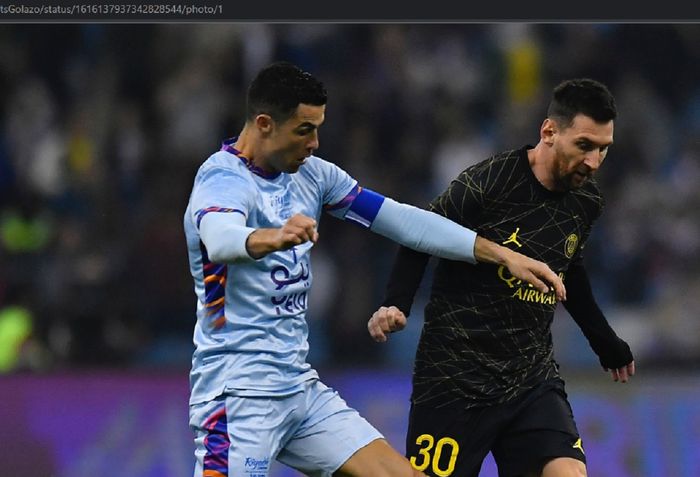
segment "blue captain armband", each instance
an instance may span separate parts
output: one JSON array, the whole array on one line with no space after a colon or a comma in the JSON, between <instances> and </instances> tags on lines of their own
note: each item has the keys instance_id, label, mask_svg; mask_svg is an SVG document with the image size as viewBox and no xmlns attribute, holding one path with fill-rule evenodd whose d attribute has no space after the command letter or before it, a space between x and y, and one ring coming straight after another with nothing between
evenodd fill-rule
<instances>
[{"instance_id":1,"label":"blue captain armband","mask_svg":"<svg viewBox=\"0 0 700 477\"><path fill-rule=\"evenodd\" d=\"M382 195L371 190L356 185L347 195L346 197L336 204L324 207L326 211L335 217L355 223L365 228L370 228L386 198Z\"/></svg>"},{"instance_id":2,"label":"blue captain armband","mask_svg":"<svg viewBox=\"0 0 700 477\"><path fill-rule=\"evenodd\" d=\"M359 224L366 228L370 227L374 221L385 199L384 196L371 190L360 188L358 195L352 203L345 215L345 219Z\"/></svg>"}]
</instances>

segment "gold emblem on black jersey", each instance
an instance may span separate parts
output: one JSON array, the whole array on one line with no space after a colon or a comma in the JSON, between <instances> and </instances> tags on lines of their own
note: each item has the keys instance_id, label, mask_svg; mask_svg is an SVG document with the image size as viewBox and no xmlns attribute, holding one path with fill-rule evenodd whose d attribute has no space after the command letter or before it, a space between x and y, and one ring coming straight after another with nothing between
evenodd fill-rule
<instances>
[{"instance_id":1,"label":"gold emblem on black jersey","mask_svg":"<svg viewBox=\"0 0 700 477\"><path fill-rule=\"evenodd\" d=\"M572 258L577 248L579 240L577 234L570 234L567 238L565 244L565 254L567 258Z\"/></svg>"},{"instance_id":2,"label":"gold emblem on black jersey","mask_svg":"<svg viewBox=\"0 0 700 477\"><path fill-rule=\"evenodd\" d=\"M572 446L574 449L579 449L584 455L585 453L585 452L582 445L582 440L583 439L579 438L577 440Z\"/></svg>"},{"instance_id":3,"label":"gold emblem on black jersey","mask_svg":"<svg viewBox=\"0 0 700 477\"><path fill-rule=\"evenodd\" d=\"M522 247L522 245L518 240L517 235L519 232L520 228L518 226L515 231L510 235L508 239L503 242L504 245L510 243L514 243L518 247Z\"/></svg>"}]
</instances>

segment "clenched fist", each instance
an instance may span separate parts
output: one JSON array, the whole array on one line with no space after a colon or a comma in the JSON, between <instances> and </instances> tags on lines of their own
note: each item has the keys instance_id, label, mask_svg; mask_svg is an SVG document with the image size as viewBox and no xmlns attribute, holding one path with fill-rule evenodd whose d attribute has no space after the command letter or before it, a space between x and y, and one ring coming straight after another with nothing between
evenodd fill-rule
<instances>
[{"instance_id":1,"label":"clenched fist","mask_svg":"<svg viewBox=\"0 0 700 477\"><path fill-rule=\"evenodd\" d=\"M373 339L378 342L383 342L387 341L387 334L396 331L400 331L406 326L407 320L403 312L394 306L386 307L382 306L374 313L368 322L368 330Z\"/></svg>"},{"instance_id":2,"label":"clenched fist","mask_svg":"<svg viewBox=\"0 0 700 477\"><path fill-rule=\"evenodd\" d=\"M313 218L300 214L294 214L281 228L266 228L258 229L249 235L246 244L246 248L250 256L256 259L261 258L269 253L281 250L286 250L309 241L316 243L318 239L319 235L316 229L317 222Z\"/></svg>"}]
</instances>

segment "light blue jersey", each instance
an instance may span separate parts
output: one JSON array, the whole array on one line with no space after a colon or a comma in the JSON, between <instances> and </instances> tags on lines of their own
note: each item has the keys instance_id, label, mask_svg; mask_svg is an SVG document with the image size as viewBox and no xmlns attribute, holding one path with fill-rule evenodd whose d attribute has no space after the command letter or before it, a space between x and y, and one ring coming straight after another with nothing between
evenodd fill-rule
<instances>
[{"instance_id":1,"label":"light blue jersey","mask_svg":"<svg viewBox=\"0 0 700 477\"><path fill-rule=\"evenodd\" d=\"M308 350L306 313L309 293L313 281L310 253L314 243L308 242L285 251L274 252L258 260L244 260L226 264L211 263L199 234L200 222L206 213L242 214L249 228L280 228L291 217L298 213L319 220L325 205L340 208L349 203L358 191L357 182L338 166L311 155L295 174L266 175L235 154L228 142L222 150L212 155L198 170L184 219L191 273L194 279L197 302L197 320L194 333L195 349L190 377L192 404L211 400L225 391L234 395L247 396L294 393L306 381L317 378L317 374L306 361Z\"/></svg>"},{"instance_id":2,"label":"light blue jersey","mask_svg":"<svg viewBox=\"0 0 700 477\"><path fill-rule=\"evenodd\" d=\"M195 434L196 476L248 475L252 477L268 477L270 460L277 459L313 477L330 477L359 449L383 436L336 393L318 380L318 375L306 361L308 351L306 311L312 280L310 253L313 241L282 251L273 252L256 261L249 256L245 241L257 229L280 229L294 215L301 214L319 221L322 210L360 225L404 245L439 257L474 262L475 233L437 214L403 204L362 187L341 168L312 155L296 173L266 174L240 155L233 147L235 139L225 142L222 150L209 157L198 170L184 219L190 266L197 302L197 320L194 333L195 350L191 370L190 424Z\"/></svg>"}]
</instances>

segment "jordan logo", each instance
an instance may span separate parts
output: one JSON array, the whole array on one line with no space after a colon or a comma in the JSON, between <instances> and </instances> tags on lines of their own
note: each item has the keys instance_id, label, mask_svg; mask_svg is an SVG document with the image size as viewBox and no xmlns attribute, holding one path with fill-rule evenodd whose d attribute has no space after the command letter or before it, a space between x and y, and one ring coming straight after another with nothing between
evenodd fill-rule
<instances>
[{"instance_id":1,"label":"jordan logo","mask_svg":"<svg viewBox=\"0 0 700 477\"><path fill-rule=\"evenodd\" d=\"M519 247L522 247L522 245L518 240L517 235L519 231L519 226L509 237L507 240L502 243L504 244L513 243Z\"/></svg>"},{"instance_id":2,"label":"jordan logo","mask_svg":"<svg viewBox=\"0 0 700 477\"><path fill-rule=\"evenodd\" d=\"M580 438L579 437L575 443L574 443L572 447L575 449L579 449L584 455L585 453L585 452L582 445L582 439Z\"/></svg>"}]
</instances>

